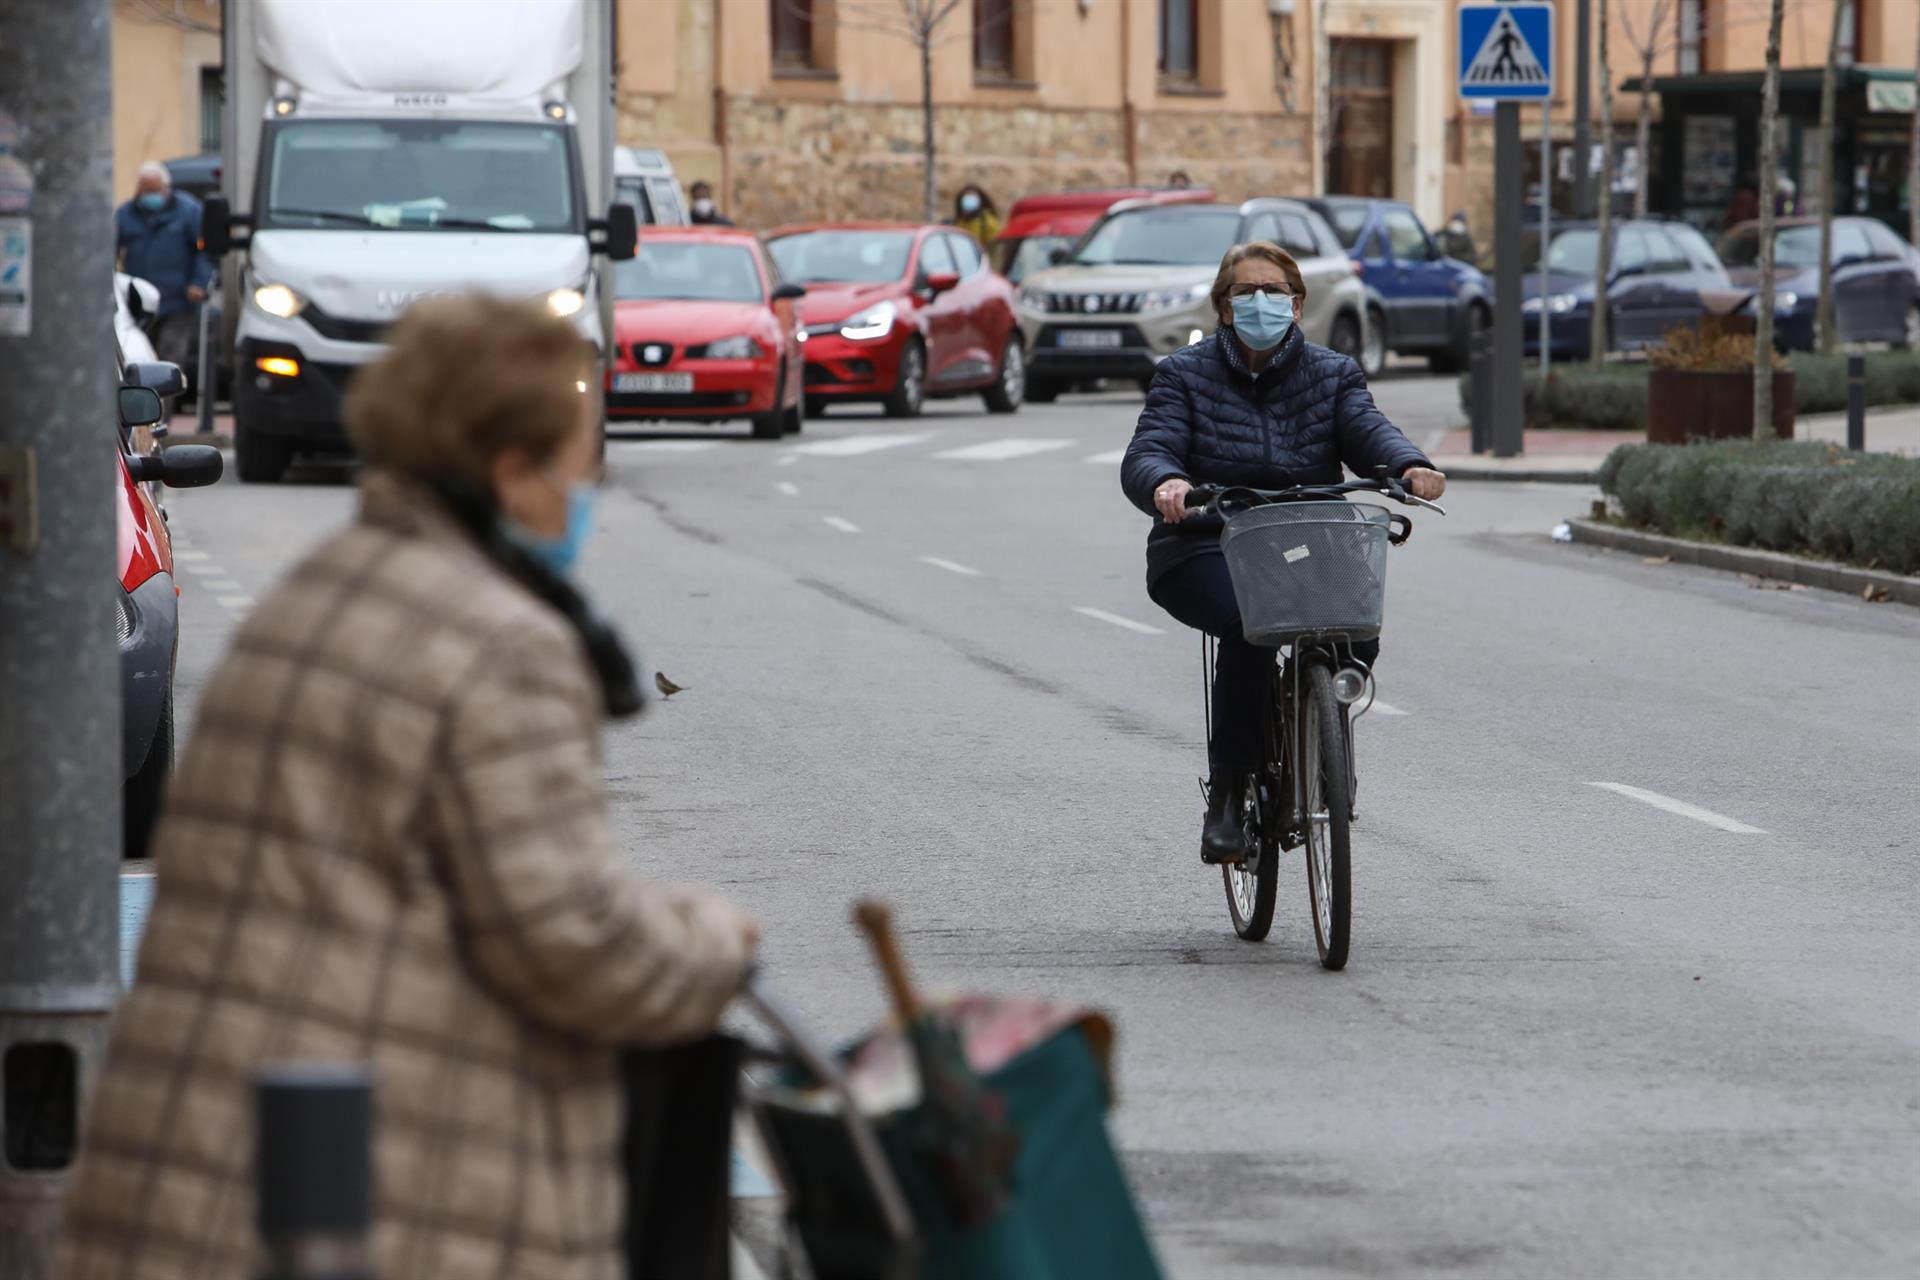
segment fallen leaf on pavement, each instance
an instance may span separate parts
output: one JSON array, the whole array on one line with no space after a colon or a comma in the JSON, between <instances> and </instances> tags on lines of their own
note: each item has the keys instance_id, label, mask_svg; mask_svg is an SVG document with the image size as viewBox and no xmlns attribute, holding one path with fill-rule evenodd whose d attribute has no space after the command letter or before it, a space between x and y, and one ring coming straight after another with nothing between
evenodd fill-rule
<instances>
[{"instance_id":1,"label":"fallen leaf on pavement","mask_svg":"<svg viewBox=\"0 0 1920 1280\"><path fill-rule=\"evenodd\" d=\"M1672 559L1671 555L1655 556L1643 557L1642 563L1648 565L1663 565L1671 563Z\"/></svg>"},{"instance_id":2,"label":"fallen leaf on pavement","mask_svg":"<svg viewBox=\"0 0 1920 1280\"><path fill-rule=\"evenodd\" d=\"M1887 601L1890 597L1890 592L1887 587L1870 584L1863 588L1862 595L1863 600L1876 603Z\"/></svg>"}]
</instances>

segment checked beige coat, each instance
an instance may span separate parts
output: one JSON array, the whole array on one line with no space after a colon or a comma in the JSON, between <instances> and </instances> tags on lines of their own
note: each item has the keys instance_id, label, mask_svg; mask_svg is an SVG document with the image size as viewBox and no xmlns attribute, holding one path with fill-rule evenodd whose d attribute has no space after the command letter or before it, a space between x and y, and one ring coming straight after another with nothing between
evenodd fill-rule
<instances>
[{"instance_id":1,"label":"checked beige coat","mask_svg":"<svg viewBox=\"0 0 1920 1280\"><path fill-rule=\"evenodd\" d=\"M569 625L489 562L424 491L372 471L356 524L320 545L250 615L208 686L156 840L157 891L133 989L116 1016L103 1072L92 1092L57 1273L64 1280L247 1280L254 1260L251 1074L274 1060L368 1060L376 1073L377 1274L397 1280L612 1280L621 1275L623 1102L617 1086L615 1046L690 1038L709 1029L744 973L745 947L727 909L702 892L650 885L624 870L609 829L598 741L601 712L597 682Z\"/></svg>"}]
</instances>

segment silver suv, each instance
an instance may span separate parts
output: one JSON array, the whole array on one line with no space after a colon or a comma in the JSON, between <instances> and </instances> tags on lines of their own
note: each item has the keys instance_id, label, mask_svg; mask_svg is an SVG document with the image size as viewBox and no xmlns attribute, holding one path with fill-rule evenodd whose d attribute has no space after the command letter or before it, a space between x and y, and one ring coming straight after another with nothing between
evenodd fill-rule
<instances>
[{"instance_id":1,"label":"silver suv","mask_svg":"<svg viewBox=\"0 0 1920 1280\"><path fill-rule=\"evenodd\" d=\"M1298 322L1306 339L1359 358L1365 339L1365 291L1354 264L1320 215L1297 200L1259 197L1239 205L1171 205L1132 201L1115 204L1061 265L1025 276L1018 293L1018 313L1028 351L1026 399L1050 401L1064 390L1099 379L1135 380L1144 388L1160 359L1211 334L1218 323L1209 296L1222 257L1231 245L1257 240L1274 241L1297 259L1307 288L1307 305Z\"/></svg>"}]
</instances>

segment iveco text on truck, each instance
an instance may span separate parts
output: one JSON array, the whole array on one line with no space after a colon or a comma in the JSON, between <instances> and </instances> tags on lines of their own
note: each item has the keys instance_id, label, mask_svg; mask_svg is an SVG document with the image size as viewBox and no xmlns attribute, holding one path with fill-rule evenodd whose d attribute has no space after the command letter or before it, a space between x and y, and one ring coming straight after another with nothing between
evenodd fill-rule
<instances>
[{"instance_id":1,"label":"iveco text on truck","mask_svg":"<svg viewBox=\"0 0 1920 1280\"><path fill-rule=\"evenodd\" d=\"M418 297L469 290L542 298L604 353L613 308L604 259L632 257L636 234L633 208L614 202L611 5L583 0L497 0L466 13L424 0L343 3L339 0L229 0L225 7L227 114L223 133L226 196L207 200L206 247L227 255L222 276L233 377L237 469L245 482L278 481L296 452L345 452L340 405L350 375L380 354L386 328Z\"/></svg>"}]
</instances>

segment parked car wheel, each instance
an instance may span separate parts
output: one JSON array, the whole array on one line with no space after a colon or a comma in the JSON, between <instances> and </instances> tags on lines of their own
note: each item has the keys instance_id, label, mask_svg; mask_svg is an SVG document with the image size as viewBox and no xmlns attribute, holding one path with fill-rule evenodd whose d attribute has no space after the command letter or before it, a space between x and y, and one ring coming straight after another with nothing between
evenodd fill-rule
<instances>
[{"instance_id":1,"label":"parked car wheel","mask_svg":"<svg viewBox=\"0 0 1920 1280\"><path fill-rule=\"evenodd\" d=\"M806 397L803 403L804 417L811 419L820 419L827 416L829 401L823 397Z\"/></svg>"},{"instance_id":2,"label":"parked car wheel","mask_svg":"<svg viewBox=\"0 0 1920 1280\"><path fill-rule=\"evenodd\" d=\"M1003 351L996 380L983 394L988 411L997 414L1015 413L1024 401L1026 380L1023 349L1018 336L1010 336Z\"/></svg>"},{"instance_id":3,"label":"parked car wheel","mask_svg":"<svg viewBox=\"0 0 1920 1280\"><path fill-rule=\"evenodd\" d=\"M787 369L783 366L779 369L774 385L776 389L774 404L766 413L754 416L751 420L751 431L753 439L762 440L780 439L786 432L787 412L779 403L779 389L785 386Z\"/></svg>"},{"instance_id":4,"label":"parked car wheel","mask_svg":"<svg viewBox=\"0 0 1920 1280\"><path fill-rule=\"evenodd\" d=\"M123 856L130 859L145 857L158 816L173 761L173 695L169 688L146 758L138 770L123 785Z\"/></svg>"},{"instance_id":5,"label":"parked car wheel","mask_svg":"<svg viewBox=\"0 0 1920 1280\"><path fill-rule=\"evenodd\" d=\"M1359 320L1353 313L1347 312L1335 317L1329 332L1328 346L1334 351L1358 360L1362 357L1362 332Z\"/></svg>"},{"instance_id":6,"label":"parked car wheel","mask_svg":"<svg viewBox=\"0 0 1920 1280\"><path fill-rule=\"evenodd\" d=\"M900 357L895 390L887 396L884 403L887 416L898 418L918 417L923 407L925 390L926 358L924 347L917 338L907 344Z\"/></svg>"},{"instance_id":7,"label":"parked car wheel","mask_svg":"<svg viewBox=\"0 0 1920 1280\"><path fill-rule=\"evenodd\" d=\"M1907 349L1920 349L1920 304L1916 304L1907 310L1904 325L1904 330L1900 345Z\"/></svg>"},{"instance_id":8,"label":"parked car wheel","mask_svg":"<svg viewBox=\"0 0 1920 1280\"><path fill-rule=\"evenodd\" d=\"M1368 319L1359 359L1364 373L1370 378L1377 376L1384 371L1387 354L1387 322L1384 313L1378 308L1368 308Z\"/></svg>"},{"instance_id":9,"label":"parked car wheel","mask_svg":"<svg viewBox=\"0 0 1920 1280\"><path fill-rule=\"evenodd\" d=\"M1452 349L1432 352L1428 358L1429 368L1435 373L1452 373L1466 368L1470 365L1473 342L1490 324L1490 314L1484 306L1472 303L1467 309L1458 345Z\"/></svg>"},{"instance_id":10,"label":"parked car wheel","mask_svg":"<svg viewBox=\"0 0 1920 1280\"><path fill-rule=\"evenodd\" d=\"M243 424L236 422L234 443L237 471L243 483L277 483L281 481L291 461L292 449L283 439L247 429Z\"/></svg>"}]
</instances>

